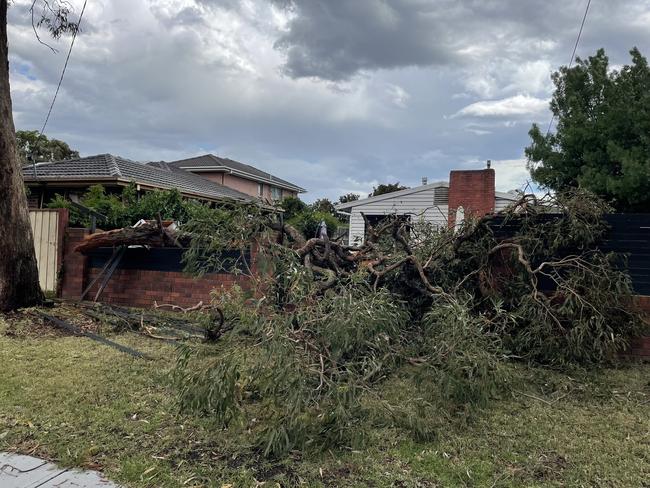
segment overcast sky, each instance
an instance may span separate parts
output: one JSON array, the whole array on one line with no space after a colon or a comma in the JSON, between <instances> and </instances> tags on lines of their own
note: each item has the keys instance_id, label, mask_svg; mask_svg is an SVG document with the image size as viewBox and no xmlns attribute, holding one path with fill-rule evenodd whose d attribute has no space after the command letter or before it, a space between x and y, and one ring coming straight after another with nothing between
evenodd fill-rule
<instances>
[{"instance_id":1,"label":"overcast sky","mask_svg":"<svg viewBox=\"0 0 650 488\"><path fill-rule=\"evenodd\" d=\"M531 123L549 124L550 73L568 63L587 0L90 0L58 100L45 134L64 140L85 155L107 152L140 161L179 159L209 152L251 164L309 189L303 199L334 198L348 192L368 193L377 183L397 181L413 187L426 175L430 181L446 180L450 169L482 168L490 158L497 175L497 189L506 191L524 185L528 177L523 156ZM14 116L17 129L39 129L61 73L70 37L52 43L58 54L37 42L31 26L27 0L16 0L9 10L10 63ZM629 62L629 49L637 45L646 56L650 51L650 0L593 0L577 55L585 57L604 46L614 67ZM78 16L84 0L70 0Z\"/></svg>"}]
</instances>

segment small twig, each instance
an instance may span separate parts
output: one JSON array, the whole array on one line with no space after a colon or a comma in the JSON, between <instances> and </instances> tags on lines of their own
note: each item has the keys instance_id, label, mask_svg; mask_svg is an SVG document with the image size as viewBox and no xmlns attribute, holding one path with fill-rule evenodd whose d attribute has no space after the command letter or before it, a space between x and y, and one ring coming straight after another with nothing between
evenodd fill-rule
<instances>
[{"instance_id":1,"label":"small twig","mask_svg":"<svg viewBox=\"0 0 650 488\"><path fill-rule=\"evenodd\" d=\"M554 403L549 401L533 395L528 394L524 392L520 392L515 390L513 390L514 392L519 394L539 401L551 406L554 405L552 404Z\"/></svg>"}]
</instances>

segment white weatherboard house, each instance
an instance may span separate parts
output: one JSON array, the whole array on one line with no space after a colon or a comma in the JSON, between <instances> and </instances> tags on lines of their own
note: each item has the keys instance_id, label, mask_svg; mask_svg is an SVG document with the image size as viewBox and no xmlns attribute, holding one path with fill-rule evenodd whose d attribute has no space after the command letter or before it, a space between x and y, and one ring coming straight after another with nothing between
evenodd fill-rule
<instances>
[{"instance_id":1,"label":"white weatherboard house","mask_svg":"<svg viewBox=\"0 0 650 488\"><path fill-rule=\"evenodd\" d=\"M349 242L354 244L363 242L366 232L363 214L372 223L388 215L408 215L414 221L420 220L443 226L453 225L468 215L479 216L501 211L520 197L517 193L496 192L494 186L494 169L485 170L451 171L449 182L442 181L426 184L416 187L336 205L337 211L350 215Z\"/></svg>"}]
</instances>

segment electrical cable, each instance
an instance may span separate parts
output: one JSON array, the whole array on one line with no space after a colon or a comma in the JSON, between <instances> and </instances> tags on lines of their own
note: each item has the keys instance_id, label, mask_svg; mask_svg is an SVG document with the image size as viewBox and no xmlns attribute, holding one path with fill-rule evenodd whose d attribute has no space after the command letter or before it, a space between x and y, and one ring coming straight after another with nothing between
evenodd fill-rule
<instances>
[{"instance_id":1,"label":"electrical cable","mask_svg":"<svg viewBox=\"0 0 650 488\"><path fill-rule=\"evenodd\" d=\"M591 2L591 0L588 0L575 43L573 49L570 61L568 66L569 70L572 67L581 37L584 27L589 10ZM555 114L553 114L550 121L546 134L547 138L550 133L553 123L555 119Z\"/></svg>"}]
</instances>

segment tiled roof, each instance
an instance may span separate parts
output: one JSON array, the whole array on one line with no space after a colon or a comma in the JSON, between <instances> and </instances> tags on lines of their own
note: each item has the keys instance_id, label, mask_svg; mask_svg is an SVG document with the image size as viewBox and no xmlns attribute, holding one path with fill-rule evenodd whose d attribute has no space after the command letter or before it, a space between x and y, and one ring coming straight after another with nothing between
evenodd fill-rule
<instances>
[{"instance_id":1,"label":"tiled roof","mask_svg":"<svg viewBox=\"0 0 650 488\"><path fill-rule=\"evenodd\" d=\"M229 159L215 156L210 154L199 156L182 160L172 161L167 163L170 167L187 169L190 168L223 168L234 172L254 180L285 187L300 192L305 192L304 189L294 184L258 169L250 165ZM154 165L159 165L161 163L154 163L148 163Z\"/></svg>"},{"instance_id":2,"label":"tiled roof","mask_svg":"<svg viewBox=\"0 0 650 488\"><path fill-rule=\"evenodd\" d=\"M181 193L213 200L227 199L253 201L252 197L236 190L208 180L193 174L164 165L156 166L143 164L108 154L99 155L60 161L40 163L36 163L36 177L32 165L23 166L22 170L24 179L28 181L42 180L47 181L112 180L126 182L133 181L140 184L161 189L178 189Z\"/></svg>"}]
</instances>

